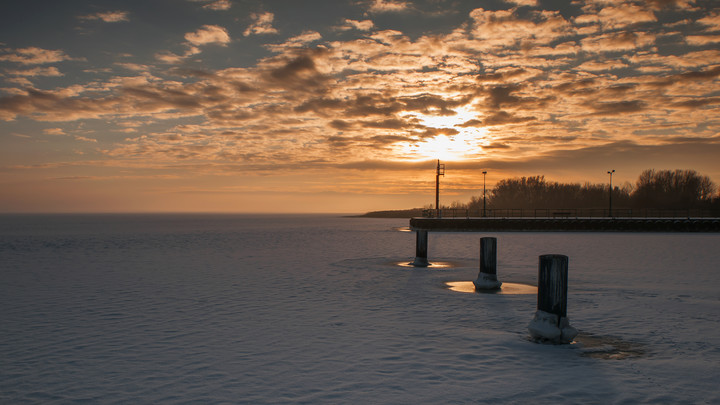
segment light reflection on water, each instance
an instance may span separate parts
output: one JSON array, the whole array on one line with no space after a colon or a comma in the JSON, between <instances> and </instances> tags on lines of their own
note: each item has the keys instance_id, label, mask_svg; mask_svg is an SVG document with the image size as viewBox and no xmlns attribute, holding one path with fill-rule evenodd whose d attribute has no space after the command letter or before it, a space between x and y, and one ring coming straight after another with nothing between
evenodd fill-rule
<instances>
[{"instance_id":1,"label":"light reflection on water","mask_svg":"<svg viewBox=\"0 0 720 405\"><path fill-rule=\"evenodd\" d=\"M468 293L476 293L495 294L512 295L537 294L537 287L525 284L511 283L504 282L499 290L476 290L472 281L452 281L444 283L448 289L455 292Z\"/></svg>"},{"instance_id":2,"label":"light reflection on water","mask_svg":"<svg viewBox=\"0 0 720 405\"><path fill-rule=\"evenodd\" d=\"M460 266L460 264L454 262L442 261L434 261L427 266L414 266L412 262L404 261L400 262L394 262L391 264L398 266L403 267L423 269L427 269L454 268Z\"/></svg>"}]
</instances>

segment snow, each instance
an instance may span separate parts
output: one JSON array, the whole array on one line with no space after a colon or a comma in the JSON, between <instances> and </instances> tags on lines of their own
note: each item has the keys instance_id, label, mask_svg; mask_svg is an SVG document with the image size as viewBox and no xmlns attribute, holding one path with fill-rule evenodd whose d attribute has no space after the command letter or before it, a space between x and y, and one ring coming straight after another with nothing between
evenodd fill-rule
<instances>
[{"instance_id":1,"label":"snow","mask_svg":"<svg viewBox=\"0 0 720 405\"><path fill-rule=\"evenodd\" d=\"M533 318L528 325L528 329L531 336L538 342L545 342L557 344L565 344L572 343L574 338L578 335L578 331L570 325L568 317L559 317L558 315L546 312L541 310L537 310Z\"/></svg>"},{"instance_id":2,"label":"snow","mask_svg":"<svg viewBox=\"0 0 720 405\"><path fill-rule=\"evenodd\" d=\"M0 403L241 403L262 404L291 403L720 403L720 263L720 234L568 233L429 233L429 259L446 265L424 268L406 266L415 254L415 233L397 231L407 220L343 218L328 216L0 216ZM569 256L568 316L579 333L571 345L534 344L526 328L536 312L537 296L530 294L461 293L448 288L447 282L472 282L478 275L478 244L481 236L498 237L497 277L506 285L537 285L538 256L546 253Z\"/></svg>"}]
</instances>

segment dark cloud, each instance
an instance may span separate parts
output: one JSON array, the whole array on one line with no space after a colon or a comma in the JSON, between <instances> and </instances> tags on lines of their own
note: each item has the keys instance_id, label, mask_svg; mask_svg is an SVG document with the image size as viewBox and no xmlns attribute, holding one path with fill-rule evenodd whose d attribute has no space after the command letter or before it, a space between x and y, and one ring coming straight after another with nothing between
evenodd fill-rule
<instances>
[{"instance_id":1,"label":"dark cloud","mask_svg":"<svg viewBox=\"0 0 720 405\"><path fill-rule=\"evenodd\" d=\"M718 77L720 77L720 66L702 71L690 71L668 76L660 80L654 81L650 84L659 87L664 87L680 83L687 82L713 80Z\"/></svg>"},{"instance_id":2,"label":"dark cloud","mask_svg":"<svg viewBox=\"0 0 720 405\"><path fill-rule=\"evenodd\" d=\"M412 139L405 136L393 135L378 135L370 138L373 143L377 145L387 145L396 143L401 142L406 142Z\"/></svg>"},{"instance_id":3,"label":"dark cloud","mask_svg":"<svg viewBox=\"0 0 720 405\"><path fill-rule=\"evenodd\" d=\"M552 96L545 96L541 97L533 96L517 95L522 90L524 90L522 85L518 84L510 84L508 85L502 85L494 86L484 90L487 95L485 103L485 107L491 110L510 109L517 109L521 108L525 109L542 107L555 98Z\"/></svg>"},{"instance_id":4,"label":"dark cloud","mask_svg":"<svg viewBox=\"0 0 720 405\"><path fill-rule=\"evenodd\" d=\"M408 125L404 120L398 119L386 119L388 120L377 121L363 122L361 126L368 128L395 129L405 129Z\"/></svg>"},{"instance_id":5,"label":"dark cloud","mask_svg":"<svg viewBox=\"0 0 720 405\"><path fill-rule=\"evenodd\" d=\"M511 146L504 143L498 142L494 142L487 145L483 146L483 149L488 150L504 150L511 149Z\"/></svg>"},{"instance_id":6,"label":"dark cloud","mask_svg":"<svg viewBox=\"0 0 720 405\"><path fill-rule=\"evenodd\" d=\"M414 134L423 139L429 138L433 138L439 135L444 135L451 136L459 134L459 131L453 128L426 128L425 130Z\"/></svg>"},{"instance_id":7,"label":"dark cloud","mask_svg":"<svg viewBox=\"0 0 720 405\"><path fill-rule=\"evenodd\" d=\"M511 79L517 77L525 75L527 71L524 69L514 69L509 71L481 74L476 76L476 80L481 83L505 83Z\"/></svg>"},{"instance_id":8,"label":"dark cloud","mask_svg":"<svg viewBox=\"0 0 720 405\"><path fill-rule=\"evenodd\" d=\"M33 89L28 89L24 95L17 95L0 98L0 112L6 112L2 116L28 115L40 120L71 120L80 117L97 117L112 112L118 100L112 98L108 99L74 98L65 97L52 92Z\"/></svg>"},{"instance_id":9,"label":"dark cloud","mask_svg":"<svg viewBox=\"0 0 720 405\"><path fill-rule=\"evenodd\" d=\"M151 105L155 108L165 107L174 108L197 108L201 106L200 100L196 95L190 94L180 89L161 89L153 87L123 87L122 92L131 96L141 105L146 106Z\"/></svg>"},{"instance_id":10,"label":"dark cloud","mask_svg":"<svg viewBox=\"0 0 720 405\"><path fill-rule=\"evenodd\" d=\"M488 126L511 124L521 123L537 119L534 117L523 117L511 114L505 111L499 111L488 117L483 120L483 125Z\"/></svg>"},{"instance_id":11,"label":"dark cloud","mask_svg":"<svg viewBox=\"0 0 720 405\"><path fill-rule=\"evenodd\" d=\"M335 110L341 110L345 108L345 104L342 100L329 98L312 98L295 107L293 111L300 113L311 112L315 113L319 115L326 115L326 110L334 111Z\"/></svg>"},{"instance_id":12,"label":"dark cloud","mask_svg":"<svg viewBox=\"0 0 720 405\"><path fill-rule=\"evenodd\" d=\"M329 124L331 127L340 130L346 130L350 129L354 127L354 123L337 119L336 120L332 120Z\"/></svg>"},{"instance_id":13,"label":"dark cloud","mask_svg":"<svg viewBox=\"0 0 720 405\"><path fill-rule=\"evenodd\" d=\"M273 78L280 80L289 80L294 79L303 72L315 72L316 70L314 60L308 56L301 56L288 62L282 67L272 70L270 74Z\"/></svg>"},{"instance_id":14,"label":"dark cloud","mask_svg":"<svg viewBox=\"0 0 720 405\"><path fill-rule=\"evenodd\" d=\"M428 94L425 94L413 97L402 97L397 100L403 104L406 111L412 111L424 113L433 113L437 115L455 115L456 113L453 109L466 104L472 99L471 96L467 96L457 99L446 99L440 96Z\"/></svg>"},{"instance_id":15,"label":"dark cloud","mask_svg":"<svg viewBox=\"0 0 720 405\"><path fill-rule=\"evenodd\" d=\"M679 101L672 104L674 106L685 108L697 108L712 105L720 104L720 97L709 97L705 98L701 96L700 98L696 98L689 100Z\"/></svg>"},{"instance_id":16,"label":"dark cloud","mask_svg":"<svg viewBox=\"0 0 720 405\"><path fill-rule=\"evenodd\" d=\"M594 103L591 107L594 111L593 115L609 116L610 115L617 115L642 111L647 108L647 103L641 100L627 100L629 101L609 102L602 102Z\"/></svg>"},{"instance_id":17,"label":"dark cloud","mask_svg":"<svg viewBox=\"0 0 720 405\"><path fill-rule=\"evenodd\" d=\"M283 56L277 58L272 63L279 64L278 67L271 68L265 78L269 84L278 84L283 87L295 90L300 90L318 92L327 83L330 78L318 71L316 66L315 59L323 56L325 52L322 48L301 50L301 54L289 60Z\"/></svg>"}]
</instances>

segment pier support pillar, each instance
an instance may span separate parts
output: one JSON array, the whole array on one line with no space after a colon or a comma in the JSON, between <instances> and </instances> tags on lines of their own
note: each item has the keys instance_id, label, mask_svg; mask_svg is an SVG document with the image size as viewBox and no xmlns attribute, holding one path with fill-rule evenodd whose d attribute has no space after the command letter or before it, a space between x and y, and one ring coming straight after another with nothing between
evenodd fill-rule
<instances>
[{"instance_id":1,"label":"pier support pillar","mask_svg":"<svg viewBox=\"0 0 720 405\"><path fill-rule=\"evenodd\" d=\"M479 272L477 280L473 281L476 290L495 290L500 288L502 284L497 278L497 239L493 237L484 237L480 239L480 259Z\"/></svg>"},{"instance_id":2,"label":"pier support pillar","mask_svg":"<svg viewBox=\"0 0 720 405\"><path fill-rule=\"evenodd\" d=\"M575 328L570 325L567 314L568 257L563 255L541 255L539 259L538 294L537 309L533 319L527 327L531 335L536 341L544 341L559 344L571 342L578 332Z\"/></svg>"},{"instance_id":3,"label":"pier support pillar","mask_svg":"<svg viewBox=\"0 0 720 405\"><path fill-rule=\"evenodd\" d=\"M417 267L426 267L430 265L427 258L428 254L428 232L424 230L417 230L416 233L416 251L415 258L411 265Z\"/></svg>"}]
</instances>

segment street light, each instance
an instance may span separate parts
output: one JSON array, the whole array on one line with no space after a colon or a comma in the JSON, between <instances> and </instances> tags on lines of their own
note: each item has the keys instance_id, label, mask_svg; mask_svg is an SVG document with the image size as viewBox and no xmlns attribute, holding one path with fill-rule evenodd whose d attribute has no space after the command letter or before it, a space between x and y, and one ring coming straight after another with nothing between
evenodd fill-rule
<instances>
[{"instance_id":1,"label":"street light","mask_svg":"<svg viewBox=\"0 0 720 405\"><path fill-rule=\"evenodd\" d=\"M612 176L615 171L614 168L613 170L606 172L610 175L609 194L609 216L612 217L612 190L613 192L612 185Z\"/></svg>"},{"instance_id":2,"label":"street light","mask_svg":"<svg viewBox=\"0 0 720 405\"><path fill-rule=\"evenodd\" d=\"M483 176L483 212L482 216L485 217L486 217L486 182L485 182L487 171L484 171L482 172Z\"/></svg>"}]
</instances>

